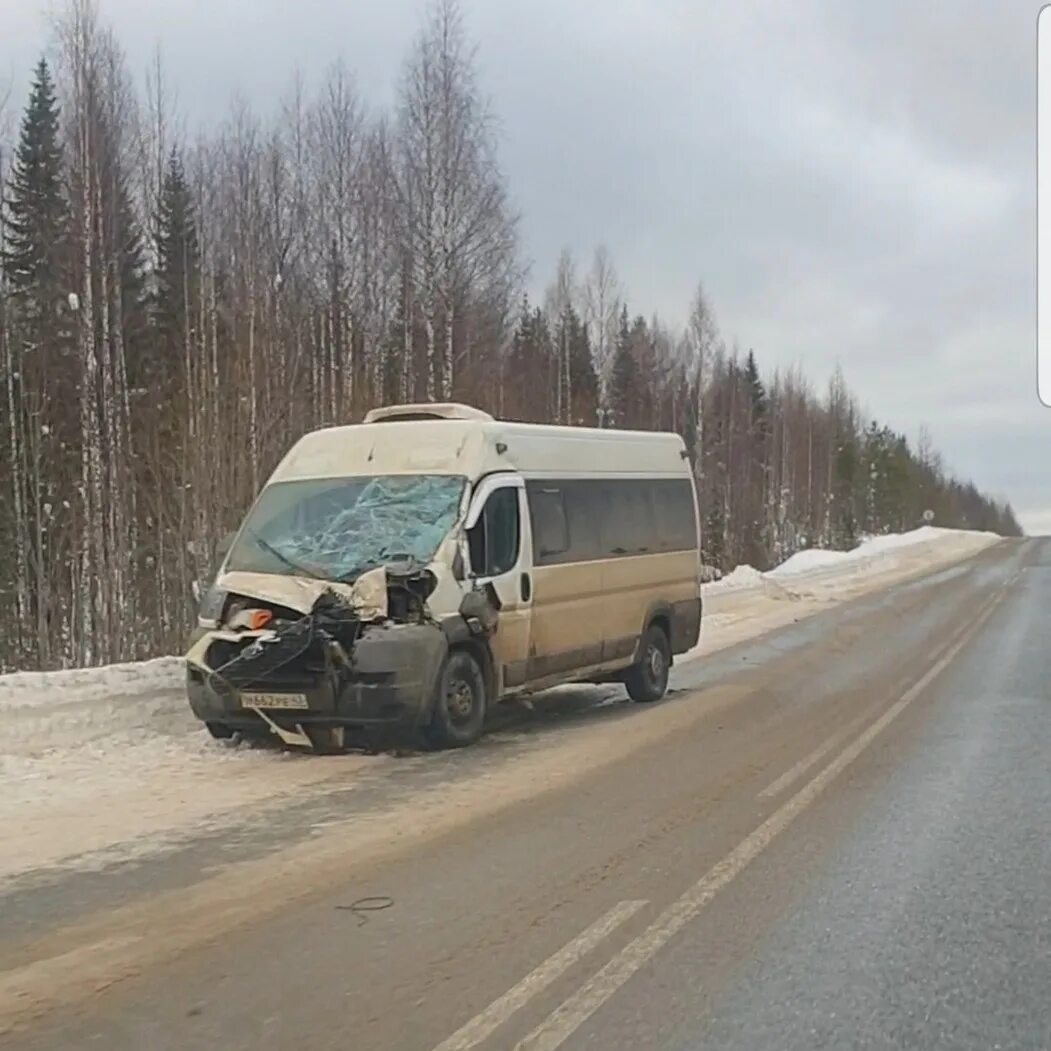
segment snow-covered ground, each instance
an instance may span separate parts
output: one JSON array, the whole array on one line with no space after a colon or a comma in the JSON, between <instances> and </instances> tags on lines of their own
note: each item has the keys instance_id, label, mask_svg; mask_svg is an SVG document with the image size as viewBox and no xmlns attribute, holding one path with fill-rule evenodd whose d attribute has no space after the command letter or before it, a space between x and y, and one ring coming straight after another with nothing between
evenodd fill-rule
<instances>
[{"instance_id":1,"label":"snow-covered ground","mask_svg":"<svg viewBox=\"0 0 1051 1051\"><path fill-rule=\"evenodd\" d=\"M761 585L762 581L801 582L818 574L842 578L859 574L869 575L881 568L893 567L916 556L939 563L946 556L955 558L979 549L999 539L995 534L947 529L925 526L909 532L864 538L857 547L849 551L836 551L817 548L802 550L772 570L762 573L750 566L740 566L719 580L705 587L705 593L710 595Z\"/></svg>"},{"instance_id":2,"label":"snow-covered ground","mask_svg":"<svg viewBox=\"0 0 1051 1051\"><path fill-rule=\"evenodd\" d=\"M0 742L0 858L0 881L27 867L55 864L74 857L80 867L98 866L110 859L105 850L119 845L121 858L153 851L181 827L219 822L238 808L280 798L332 776L331 758L301 756L275 749L230 745L212 740L189 711L184 692L184 665L180 658L168 657L140 663L47 673L18 673L0 676L0 721L5 731ZM346 770L367 760L350 755Z\"/></svg>"},{"instance_id":3,"label":"snow-covered ground","mask_svg":"<svg viewBox=\"0 0 1051 1051\"><path fill-rule=\"evenodd\" d=\"M771 571L761 572L750 566L740 566L718 581L703 586L705 607L700 645L683 659L694 659L861 595L970 556L1001 539L993 533L924 527L906 533L867 538L852 551L802 550Z\"/></svg>"},{"instance_id":4,"label":"snow-covered ground","mask_svg":"<svg viewBox=\"0 0 1051 1051\"><path fill-rule=\"evenodd\" d=\"M320 757L294 755L274 749L231 747L212 740L190 714L182 693L183 669L180 659L171 657L140 663L53 673L18 673L0 677L0 825L5 830L0 857L0 881L29 868L51 865L87 867L150 852L191 829L220 828L244 807L283 802L296 793L345 789L364 773L397 760L364 756ZM704 587L705 611L701 644L683 659L695 659L864 593L969 556L999 539L992 534L924 528L909 533L869 539L851 552L804 550L767 574L745 566Z\"/></svg>"}]
</instances>

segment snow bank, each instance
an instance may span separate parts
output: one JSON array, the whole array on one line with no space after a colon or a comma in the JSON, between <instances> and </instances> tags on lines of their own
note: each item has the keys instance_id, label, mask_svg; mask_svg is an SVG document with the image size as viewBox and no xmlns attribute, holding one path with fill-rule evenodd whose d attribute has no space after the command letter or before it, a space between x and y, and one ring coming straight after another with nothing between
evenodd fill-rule
<instances>
[{"instance_id":1,"label":"snow bank","mask_svg":"<svg viewBox=\"0 0 1051 1051\"><path fill-rule=\"evenodd\" d=\"M41 673L23 672L0 676L0 715L5 733L0 738L0 776L11 771L13 756L27 760L70 749L82 750L92 745L121 744L147 736L182 734L193 727L183 694L184 670L182 658L169 657L134 663Z\"/></svg>"},{"instance_id":2,"label":"snow bank","mask_svg":"<svg viewBox=\"0 0 1051 1051\"><path fill-rule=\"evenodd\" d=\"M819 570L837 569L882 559L886 556L898 553L903 549L919 545L957 545L961 540L979 542L992 542L1000 538L994 534L925 526L905 533L867 537L855 548L849 551L832 551L820 549L810 549L798 552L782 564L770 571L769 577L787 577Z\"/></svg>"},{"instance_id":3,"label":"snow bank","mask_svg":"<svg viewBox=\"0 0 1051 1051\"><path fill-rule=\"evenodd\" d=\"M865 538L855 549L846 552L810 549L798 553L776 568L764 573L750 566L738 567L720 581L702 586L705 605L700 644L679 661L697 659L882 587L943 567L973 555L1001 538L991 533L924 527L907 533Z\"/></svg>"},{"instance_id":4,"label":"snow bank","mask_svg":"<svg viewBox=\"0 0 1051 1051\"><path fill-rule=\"evenodd\" d=\"M738 567L718 581L703 587L703 593L715 595L745 589L759 589L767 582L774 581L798 583L802 577L858 571L869 571L880 563L891 565L898 561L897 556L921 545L931 545L932 558L936 561L934 549L941 546L947 556L962 548L966 551L974 550L1000 539L996 534L925 526L905 533L866 537L853 550L843 551L814 548L800 551L773 569L763 572L747 565Z\"/></svg>"},{"instance_id":5,"label":"snow bank","mask_svg":"<svg viewBox=\"0 0 1051 1051\"><path fill-rule=\"evenodd\" d=\"M164 657L146 661L110 665L101 667L45 672L20 672L0 675L0 716L6 716L12 709L52 705L66 698L87 701L141 694L148 691L179 688L183 685L184 664L181 658Z\"/></svg>"},{"instance_id":6,"label":"snow bank","mask_svg":"<svg viewBox=\"0 0 1051 1051\"><path fill-rule=\"evenodd\" d=\"M731 591L760 586L764 576L760 571L749 565L738 566L738 567L718 580L704 586L703 590L705 594Z\"/></svg>"},{"instance_id":7,"label":"snow bank","mask_svg":"<svg viewBox=\"0 0 1051 1051\"><path fill-rule=\"evenodd\" d=\"M857 559L852 558L857 550L845 552L817 548L803 550L793 555L785 562L768 572L770 576L788 576L798 573L808 572L833 566L840 566Z\"/></svg>"}]
</instances>

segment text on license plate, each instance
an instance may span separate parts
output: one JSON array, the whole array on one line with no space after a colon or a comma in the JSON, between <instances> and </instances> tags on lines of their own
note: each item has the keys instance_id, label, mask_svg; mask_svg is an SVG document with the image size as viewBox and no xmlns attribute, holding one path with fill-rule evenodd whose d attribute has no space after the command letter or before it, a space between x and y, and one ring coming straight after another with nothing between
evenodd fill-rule
<instances>
[{"instance_id":1,"label":"text on license plate","mask_svg":"<svg viewBox=\"0 0 1051 1051\"><path fill-rule=\"evenodd\" d=\"M253 707L260 708L289 709L306 709L308 705L307 697L303 694L256 692L244 692L240 694L241 706L247 708Z\"/></svg>"}]
</instances>

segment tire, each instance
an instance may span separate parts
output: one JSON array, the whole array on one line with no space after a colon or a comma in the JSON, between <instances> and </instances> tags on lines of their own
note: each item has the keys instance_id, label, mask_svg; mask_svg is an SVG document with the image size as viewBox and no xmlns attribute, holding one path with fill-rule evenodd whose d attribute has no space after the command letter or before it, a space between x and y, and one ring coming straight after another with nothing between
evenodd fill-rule
<instances>
[{"instance_id":1,"label":"tire","mask_svg":"<svg viewBox=\"0 0 1051 1051\"><path fill-rule=\"evenodd\" d=\"M221 740L227 740L233 737L235 731L229 726L223 723L213 722L206 722L205 725L208 732L214 739Z\"/></svg>"},{"instance_id":2,"label":"tire","mask_svg":"<svg viewBox=\"0 0 1051 1051\"><path fill-rule=\"evenodd\" d=\"M667 690L671 661L671 647L666 633L660 625L650 625L644 637L640 661L627 670L625 677L625 683L629 696L633 701L641 703L651 703L660 700L665 694Z\"/></svg>"},{"instance_id":3,"label":"tire","mask_svg":"<svg viewBox=\"0 0 1051 1051\"><path fill-rule=\"evenodd\" d=\"M425 731L425 736L430 746L441 749L464 747L477 741L483 731L487 704L485 678L475 658L465 650L454 650L448 656L442 669L434 702L431 720Z\"/></svg>"}]
</instances>

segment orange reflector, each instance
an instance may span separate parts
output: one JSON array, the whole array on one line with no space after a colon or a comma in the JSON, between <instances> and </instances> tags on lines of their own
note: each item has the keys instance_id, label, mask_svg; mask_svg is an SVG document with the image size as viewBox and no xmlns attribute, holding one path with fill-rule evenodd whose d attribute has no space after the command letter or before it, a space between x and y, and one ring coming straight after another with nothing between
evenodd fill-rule
<instances>
[{"instance_id":1,"label":"orange reflector","mask_svg":"<svg viewBox=\"0 0 1051 1051\"><path fill-rule=\"evenodd\" d=\"M266 626L273 618L273 611L265 609L253 609L248 611L248 625L250 630L260 630Z\"/></svg>"}]
</instances>

